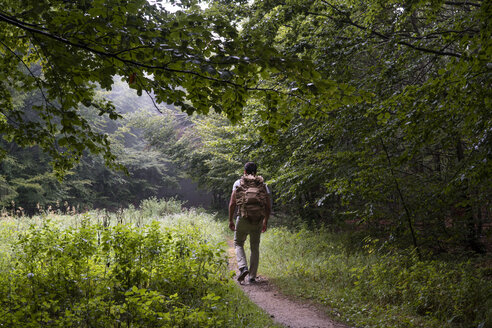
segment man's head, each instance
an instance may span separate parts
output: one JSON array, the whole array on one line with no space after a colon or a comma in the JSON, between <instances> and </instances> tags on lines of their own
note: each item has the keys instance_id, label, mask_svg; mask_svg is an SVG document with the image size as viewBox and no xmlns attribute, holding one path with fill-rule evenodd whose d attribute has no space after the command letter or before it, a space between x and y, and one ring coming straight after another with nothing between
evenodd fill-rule
<instances>
[{"instance_id":1,"label":"man's head","mask_svg":"<svg viewBox=\"0 0 492 328\"><path fill-rule=\"evenodd\" d=\"M257 171L257 165L253 162L247 162L244 167L245 174L252 175L256 175Z\"/></svg>"}]
</instances>

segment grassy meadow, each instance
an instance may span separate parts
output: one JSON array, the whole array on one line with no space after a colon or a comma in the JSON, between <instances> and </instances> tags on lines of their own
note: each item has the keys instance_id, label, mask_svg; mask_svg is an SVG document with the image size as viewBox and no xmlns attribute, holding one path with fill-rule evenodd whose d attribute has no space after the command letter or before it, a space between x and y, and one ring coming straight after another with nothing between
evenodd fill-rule
<instances>
[{"instance_id":1,"label":"grassy meadow","mask_svg":"<svg viewBox=\"0 0 492 328\"><path fill-rule=\"evenodd\" d=\"M42 215L31 217L16 216L4 212L0 220L0 327L276 327L267 315L251 303L234 282L227 266L225 239L231 236L225 221L216 220L216 216L199 209L185 210L179 201L150 199L142 202L138 208L131 207L114 213L99 211L66 214L49 209ZM353 237L325 229L287 228L273 217L273 226L262 236L259 274L266 276L286 294L307 299L324 306L330 316L353 327L416 327L479 328L492 327L492 269L483 265L483 259L459 260L419 260L415 253L383 248L377 240L366 239L357 247Z\"/></svg>"},{"instance_id":2,"label":"grassy meadow","mask_svg":"<svg viewBox=\"0 0 492 328\"><path fill-rule=\"evenodd\" d=\"M131 208L112 213L101 211L67 215L51 211L36 217L14 217L4 214L0 221L0 326L7 327L274 327L271 319L246 298L231 278L231 273L227 267L224 238L225 225L216 221L214 216L199 210L185 210L179 201L150 199L142 202L139 208Z\"/></svg>"},{"instance_id":3,"label":"grassy meadow","mask_svg":"<svg viewBox=\"0 0 492 328\"><path fill-rule=\"evenodd\" d=\"M285 293L305 298L324 305L331 316L356 327L384 327L467 328L474 327L479 328L492 327L492 269L483 266L484 259L466 260L468 261L420 260L414 253L385 249L375 240L366 239L359 247L354 247L354 242L345 233L335 233L323 228L315 230L300 228L290 230L284 227L274 227L263 235L261 245L260 273L265 275Z\"/></svg>"}]
</instances>

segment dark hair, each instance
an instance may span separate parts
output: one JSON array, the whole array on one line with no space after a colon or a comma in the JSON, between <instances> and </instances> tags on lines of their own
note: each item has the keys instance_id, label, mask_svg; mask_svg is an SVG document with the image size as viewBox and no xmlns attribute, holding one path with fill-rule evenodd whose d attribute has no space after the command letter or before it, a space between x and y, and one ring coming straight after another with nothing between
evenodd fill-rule
<instances>
[{"instance_id":1,"label":"dark hair","mask_svg":"<svg viewBox=\"0 0 492 328\"><path fill-rule=\"evenodd\" d=\"M256 175L257 171L257 165L253 162L247 162L244 167L244 169L246 172L246 174L251 174Z\"/></svg>"}]
</instances>

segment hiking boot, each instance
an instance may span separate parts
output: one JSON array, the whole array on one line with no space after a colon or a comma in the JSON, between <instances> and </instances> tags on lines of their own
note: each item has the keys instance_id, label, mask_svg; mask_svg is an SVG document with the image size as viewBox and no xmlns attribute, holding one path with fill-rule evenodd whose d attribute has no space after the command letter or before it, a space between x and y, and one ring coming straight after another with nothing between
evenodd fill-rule
<instances>
[{"instance_id":1,"label":"hiking boot","mask_svg":"<svg viewBox=\"0 0 492 328\"><path fill-rule=\"evenodd\" d=\"M248 267L243 267L239 269L239 275L237 276L237 280L238 282L242 282L249 273L248 269L246 268Z\"/></svg>"}]
</instances>

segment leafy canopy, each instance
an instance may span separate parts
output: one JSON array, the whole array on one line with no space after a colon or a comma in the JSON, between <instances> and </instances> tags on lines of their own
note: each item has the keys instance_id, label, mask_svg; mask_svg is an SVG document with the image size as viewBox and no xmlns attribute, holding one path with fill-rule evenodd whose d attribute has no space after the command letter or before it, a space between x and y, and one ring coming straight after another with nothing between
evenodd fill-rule
<instances>
[{"instance_id":1,"label":"leafy canopy","mask_svg":"<svg viewBox=\"0 0 492 328\"><path fill-rule=\"evenodd\" d=\"M202 142L191 157L190 170L200 183L229 192L229 172L239 169L245 160L256 160L271 184L277 198L305 220L314 219L327 223L358 222L392 242L435 251L464 247L483 253L484 226L490 221L491 138L492 124L490 90L490 67L492 51L492 30L490 24L491 2L419 1L286 0L282 1L253 1L249 7L231 2L226 9L244 19L240 35L252 48L257 41L272 45L282 56L299 58L315 63L322 80L334 82L314 84L321 96L310 99L317 102L317 113L298 105L281 103L276 116L266 100L256 96L248 101L244 124L240 127L223 126L223 120L196 126ZM281 126L281 130L273 128L277 143L269 144L262 133L272 130L272 126ZM289 86L280 76L272 76L269 83Z\"/></svg>"},{"instance_id":2,"label":"leafy canopy","mask_svg":"<svg viewBox=\"0 0 492 328\"><path fill-rule=\"evenodd\" d=\"M241 118L242 109L251 94L255 93L266 102L271 113L272 127L277 128L281 121L275 113L282 101L301 102L315 108L315 104L308 99L316 83L323 83L311 64L296 57L279 56L278 51L262 42L247 43L239 37L237 28L224 11L211 9L204 13L193 1L183 3L188 9L170 13L158 3L151 4L145 0L91 0L75 1L53 0L0 0L0 95L1 103L0 132L6 140L13 141L22 146L37 144L54 158L54 167L59 172L66 171L79 161L85 149L93 153L101 153L109 165L115 166L115 158L111 153L108 138L92 130L88 122L77 111L81 104L113 119L119 118L118 110L109 102L95 98L95 87L111 90L115 77L119 76L141 95L145 93L159 103L173 104L190 114L194 112L206 114L211 110L225 113L234 123ZM27 117L15 103L18 96L34 90L40 91L40 99L33 107L38 113L33 117ZM269 82L273 80L283 81L282 85ZM286 82L293 76L298 82Z\"/></svg>"}]
</instances>

